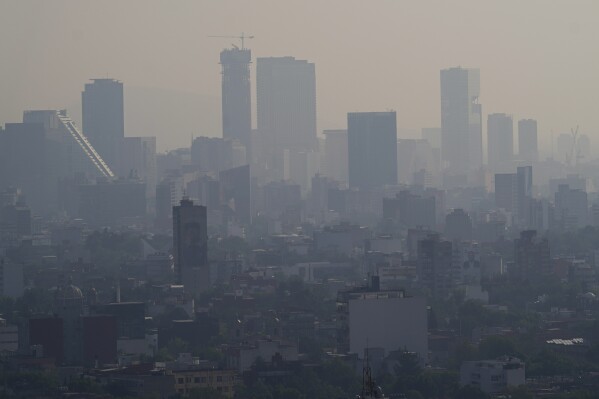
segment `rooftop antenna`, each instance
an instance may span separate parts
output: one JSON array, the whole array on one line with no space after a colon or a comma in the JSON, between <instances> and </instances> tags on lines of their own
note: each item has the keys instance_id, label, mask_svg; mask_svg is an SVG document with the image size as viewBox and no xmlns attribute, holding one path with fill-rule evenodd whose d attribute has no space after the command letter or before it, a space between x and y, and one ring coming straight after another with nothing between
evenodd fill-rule
<instances>
[{"instance_id":1,"label":"rooftop antenna","mask_svg":"<svg viewBox=\"0 0 599 399\"><path fill-rule=\"evenodd\" d=\"M210 35L207 37L214 38L228 38L239 39L241 42L241 50L245 49L245 40L248 39L252 39L255 37L252 35L247 36L242 32L240 36L222 35ZM234 45L232 46L238 49L238 47Z\"/></svg>"}]
</instances>

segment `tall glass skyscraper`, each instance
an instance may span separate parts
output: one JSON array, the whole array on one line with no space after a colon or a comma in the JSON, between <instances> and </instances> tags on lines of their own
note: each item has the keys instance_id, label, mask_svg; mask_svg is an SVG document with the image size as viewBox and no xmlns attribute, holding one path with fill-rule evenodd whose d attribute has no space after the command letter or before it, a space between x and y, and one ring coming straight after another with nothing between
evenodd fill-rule
<instances>
[{"instance_id":1,"label":"tall glass skyscraper","mask_svg":"<svg viewBox=\"0 0 599 399\"><path fill-rule=\"evenodd\" d=\"M292 57L257 58L257 129L271 140L270 145L294 151L308 151L317 149L316 128L316 101L315 78L315 65L305 60L298 60Z\"/></svg>"},{"instance_id":2,"label":"tall glass skyscraper","mask_svg":"<svg viewBox=\"0 0 599 399\"><path fill-rule=\"evenodd\" d=\"M237 139L248 148L251 131L251 106L250 73L251 51L247 49L232 48L223 50L220 54L220 61L222 68L222 120L223 138L228 139Z\"/></svg>"},{"instance_id":3,"label":"tall glass skyscraper","mask_svg":"<svg viewBox=\"0 0 599 399\"><path fill-rule=\"evenodd\" d=\"M93 83L87 83L82 94L82 112L83 132L88 138L96 150L109 165L113 167L117 161L117 153L119 145L124 136L124 107L123 86L122 82L111 79L92 79Z\"/></svg>"},{"instance_id":4,"label":"tall glass skyscraper","mask_svg":"<svg viewBox=\"0 0 599 399\"><path fill-rule=\"evenodd\" d=\"M458 67L441 70L440 75L441 101L442 156L444 165L451 174L473 176L482 166L482 125L481 106L478 101L480 92L480 73L478 69L466 69Z\"/></svg>"},{"instance_id":5,"label":"tall glass skyscraper","mask_svg":"<svg viewBox=\"0 0 599 399\"><path fill-rule=\"evenodd\" d=\"M511 162L513 158L513 121L511 116L503 113L497 113L488 115L487 126L487 135L488 165L490 169L496 172L500 171L505 172L511 167Z\"/></svg>"}]
</instances>

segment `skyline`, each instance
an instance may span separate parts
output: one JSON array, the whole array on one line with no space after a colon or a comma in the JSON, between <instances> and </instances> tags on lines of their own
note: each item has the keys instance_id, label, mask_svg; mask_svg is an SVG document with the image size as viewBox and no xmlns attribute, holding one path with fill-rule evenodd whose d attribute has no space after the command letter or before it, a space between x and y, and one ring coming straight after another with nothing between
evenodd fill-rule
<instances>
[{"instance_id":1,"label":"skyline","mask_svg":"<svg viewBox=\"0 0 599 399\"><path fill-rule=\"evenodd\" d=\"M347 112L395 109L398 115L398 138L416 137L422 127L440 127L439 70L459 65L480 70L483 122L490 113L508 113L516 120L530 118L538 120L540 152L547 155L552 130L555 138L576 125L596 143L599 136L599 116L593 111L599 100L599 80L592 78L599 67L599 53L593 46L599 31L592 18L599 6L593 1L550 3L535 1L480 5L472 1L461 1L452 7L440 2L425 4L382 1L367 6L358 2L329 1L315 13L312 6L293 0L283 6L274 1L236 2L180 2L173 6L165 3L132 1L124 4L109 1L85 6L70 0L60 0L48 4L32 1L6 3L0 16L0 34L5 37L22 37L18 44L2 40L0 49L6 60L0 82L5 94L0 101L0 124L21 121L23 109L67 108L76 121L80 120L81 106L78 100L84 85L92 78L109 76L125 83L126 135L157 135L160 151L189 144L190 135L221 136L219 52L236 40L208 38L208 35L236 35L243 31L256 37L245 42L254 57L291 56L316 64L318 135L325 129L344 128ZM256 123L256 62L251 65L253 127ZM159 120L156 111L172 105L171 119ZM270 17L289 14L296 16L291 20ZM163 128L174 124L175 129L167 135ZM103 29L109 17L112 29ZM140 104L141 98L148 98L147 104ZM432 24L421 23L427 16ZM486 143L486 126L482 134ZM468 24L458 23L464 17ZM134 21L134 29L127 28Z\"/></svg>"}]
</instances>

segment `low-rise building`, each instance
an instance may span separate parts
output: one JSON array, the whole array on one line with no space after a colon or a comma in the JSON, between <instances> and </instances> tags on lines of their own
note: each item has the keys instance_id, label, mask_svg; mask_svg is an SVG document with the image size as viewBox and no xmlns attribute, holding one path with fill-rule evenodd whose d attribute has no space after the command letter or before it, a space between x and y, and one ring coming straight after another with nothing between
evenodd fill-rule
<instances>
[{"instance_id":1,"label":"low-rise building","mask_svg":"<svg viewBox=\"0 0 599 399\"><path fill-rule=\"evenodd\" d=\"M460 369L460 386L473 385L479 388L484 392L490 394L504 391L508 388L523 385L525 384L525 366L523 362L517 358L513 357L504 357L494 360L472 361L463 362Z\"/></svg>"}]
</instances>

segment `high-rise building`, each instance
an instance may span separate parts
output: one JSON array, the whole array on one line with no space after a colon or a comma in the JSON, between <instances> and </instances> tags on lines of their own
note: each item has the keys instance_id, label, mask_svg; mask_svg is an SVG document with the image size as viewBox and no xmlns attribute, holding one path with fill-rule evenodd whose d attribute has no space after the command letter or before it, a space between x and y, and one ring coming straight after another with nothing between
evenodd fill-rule
<instances>
[{"instance_id":1,"label":"high-rise building","mask_svg":"<svg viewBox=\"0 0 599 399\"><path fill-rule=\"evenodd\" d=\"M517 167L517 173L507 173L495 174L495 203L496 207L501 208L512 213L515 218L514 221L521 226L530 226L532 219L532 198L532 166Z\"/></svg>"},{"instance_id":2,"label":"high-rise building","mask_svg":"<svg viewBox=\"0 0 599 399\"><path fill-rule=\"evenodd\" d=\"M517 192L518 181L516 173L503 173L501 174L495 174L495 206L510 212L516 212L518 199Z\"/></svg>"},{"instance_id":3,"label":"high-rise building","mask_svg":"<svg viewBox=\"0 0 599 399\"><path fill-rule=\"evenodd\" d=\"M260 134L266 138L265 145L269 146L266 157L269 167L280 174L283 172L284 150L295 152L313 151L317 149L316 124L316 102L315 65L305 60L297 60L293 57L285 57L257 58L257 128ZM283 176L273 176L279 178Z\"/></svg>"},{"instance_id":4,"label":"high-rise building","mask_svg":"<svg viewBox=\"0 0 599 399\"><path fill-rule=\"evenodd\" d=\"M518 121L518 151L520 160L522 160L528 163L535 163L538 159L537 125L537 121L532 119L523 119Z\"/></svg>"},{"instance_id":5,"label":"high-rise building","mask_svg":"<svg viewBox=\"0 0 599 399\"><path fill-rule=\"evenodd\" d=\"M561 229L568 230L572 230L584 227L591 224L591 222L588 217L589 210L587 193L585 191L577 189L572 189L566 184L560 184L558 190L555 194L555 217Z\"/></svg>"},{"instance_id":6,"label":"high-rise building","mask_svg":"<svg viewBox=\"0 0 599 399\"><path fill-rule=\"evenodd\" d=\"M348 113L348 174L350 187L365 189L397 184L397 139L396 112L360 112L358 113Z\"/></svg>"},{"instance_id":7,"label":"high-rise building","mask_svg":"<svg viewBox=\"0 0 599 399\"><path fill-rule=\"evenodd\" d=\"M192 200L185 198L180 201L180 205L173 207L173 238L175 271L175 275L178 283L187 285L196 286L202 282L192 281L189 278L199 277L193 272L199 269L208 269L207 246L207 209L205 206L195 205Z\"/></svg>"},{"instance_id":8,"label":"high-rise building","mask_svg":"<svg viewBox=\"0 0 599 399\"><path fill-rule=\"evenodd\" d=\"M348 141L347 130L343 129L344 130L325 130L323 131L325 138L325 162L325 175L341 182L347 182L348 178Z\"/></svg>"},{"instance_id":9,"label":"high-rise building","mask_svg":"<svg viewBox=\"0 0 599 399\"><path fill-rule=\"evenodd\" d=\"M478 69L467 69L457 67L440 71L441 99L442 158L445 166L450 173L460 175L471 175L482 167L482 125L481 106L478 101L480 90L480 73Z\"/></svg>"},{"instance_id":10,"label":"high-rise building","mask_svg":"<svg viewBox=\"0 0 599 399\"><path fill-rule=\"evenodd\" d=\"M85 84L85 88L82 94L82 112L83 132L89 139L95 148L108 164L109 166L115 164L118 156L117 151L121 141L124 137L124 107L123 86L122 82L112 79L92 79L93 82Z\"/></svg>"},{"instance_id":11,"label":"high-rise building","mask_svg":"<svg viewBox=\"0 0 599 399\"><path fill-rule=\"evenodd\" d=\"M427 289L433 297L442 297L448 294L452 290L455 278L455 272L452 267L452 261L453 257L452 248L452 242L441 239L437 233L431 233L425 238L417 242L417 254L418 276L422 288Z\"/></svg>"},{"instance_id":12,"label":"high-rise building","mask_svg":"<svg viewBox=\"0 0 599 399\"><path fill-rule=\"evenodd\" d=\"M532 207L533 205L533 196L532 191L533 173L532 166L517 167L517 212L518 220L521 226L529 227L532 221L533 211Z\"/></svg>"},{"instance_id":13,"label":"high-rise building","mask_svg":"<svg viewBox=\"0 0 599 399\"><path fill-rule=\"evenodd\" d=\"M488 156L488 165L491 170L498 171L509 167L513 157L513 122L511 116L503 113L497 113L488 115L487 126L487 130L488 140L487 144Z\"/></svg>"},{"instance_id":14,"label":"high-rise building","mask_svg":"<svg viewBox=\"0 0 599 399\"><path fill-rule=\"evenodd\" d=\"M251 130L251 106L250 73L251 51L248 49L231 48L233 49L224 49L220 54L220 63L222 66L222 118L223 138L228 139L237 139L248 148Z\"/></svg>"},{"instance_id":15,"label":"high-rise building","mask_svg":"<svg viewBox=\"0 0 599 399\"><path fill-rule=\"evenodd\" d=\"M219 174L220 188L222 205L226 213L226 219L234 221L246 225L251 224L251 188L250 165L246 165L222 171Z\"/></svg>"}]
</instances>

